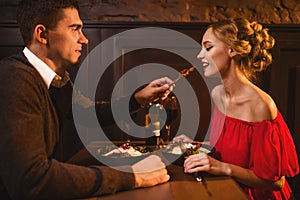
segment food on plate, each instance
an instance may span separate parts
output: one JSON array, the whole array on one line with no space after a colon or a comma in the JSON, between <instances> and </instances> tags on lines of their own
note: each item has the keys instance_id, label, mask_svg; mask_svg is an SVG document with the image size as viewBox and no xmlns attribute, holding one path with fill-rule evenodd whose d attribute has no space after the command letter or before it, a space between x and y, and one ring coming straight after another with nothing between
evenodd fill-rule
<instances>
[{"instance_id":1,"label":"food on plate","mask_svg":"<svg viewBox=\"0 0 300 200\"><path fill-rule=\"evenodd\" d=\"M209 154L213 148L208 145L204 145L200 143L187 143L186 146L186 155L188 155L186 156L195 154L204 153Z\"/></svg>"},{"instance_id":2,"label":"food on plate","mask_svg":"<svg viewBox=\"0 0 300 200\"><path fill-rule=\"evenodd\" d=\"M127 143L120 145L117 149L115 146L103 147L97 149L97 154L102 156L121 157L132 157L141 156L146 154L150 151L144 146L135 146L128 143Z\"/></svg>"},{"instance_id":3,"label":"food on plate","mask_svg":"<svg viewBox=\"0 0 300 200\"><path fill-rule=\"evenodd\" d=\"M176 146L172 149L171 153L174 154L175 154L179 155L183 153L183 152L180 146Z\"/></svg>"},{"instance_id":4,"label":"food on plate","mask_svg":"<svg viewBox=\"0 0 300 200\"><path fill-rule=\"evenodd\" d=\"M172 154L179 155L183 154L185 151L185 147L184 143L180 142L181 143L171 143L166 146L164 150L164 152Z\"/></svg>"},{"instance_id":5,"label":"food on plate","mask_svg":"<svg viewBox=\"0 0 300 200\"><path fill-rule=\"evenodd\" d=\"M180 142L178 143L170 143L170 144L166 146L165 151L167 153L178 155L184 154L184 156L188 156L194 154L204 153L209 154L213 149L214 148L210 146L205 144L199 143L186 143Z\"/></svg>"}]
</instances>

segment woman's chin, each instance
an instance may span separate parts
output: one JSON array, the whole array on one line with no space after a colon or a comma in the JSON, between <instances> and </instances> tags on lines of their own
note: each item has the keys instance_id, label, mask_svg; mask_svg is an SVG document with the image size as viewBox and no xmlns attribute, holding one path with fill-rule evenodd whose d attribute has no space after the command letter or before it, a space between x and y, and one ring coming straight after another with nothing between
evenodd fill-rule
<instances>
[{"instance_id":1,"label":"woman's chin","mask_svg":"<svg viewBox=\"0 0 300 200\"><path fill-rule=\"evenodd\" d=\"M220 74L218 72L216 73L204 73L204 76L207 78L220 78Z\"/></svg>"}]
</instances>

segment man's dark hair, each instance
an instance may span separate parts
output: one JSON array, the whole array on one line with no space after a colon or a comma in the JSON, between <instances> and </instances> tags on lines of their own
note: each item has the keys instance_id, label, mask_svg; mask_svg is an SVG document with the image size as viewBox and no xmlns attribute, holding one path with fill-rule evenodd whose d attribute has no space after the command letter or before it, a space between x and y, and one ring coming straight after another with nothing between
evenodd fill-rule
<instances>
[{"instance_id":1,"label":"man's dark hair","mask_svg":"<svg viewBox=\"0 0 300 200\"><path fill-rule=\"evenodd\" d=\"M17 12L17 20L25 45L31 44L34 27L39 24L43 24L47 29L54 29L59 21L63 18L63 14L62 9L69 8L74 8L79 10L78 4L77 0L22 0L19 5Z\"/></svg>"}]
</instances>

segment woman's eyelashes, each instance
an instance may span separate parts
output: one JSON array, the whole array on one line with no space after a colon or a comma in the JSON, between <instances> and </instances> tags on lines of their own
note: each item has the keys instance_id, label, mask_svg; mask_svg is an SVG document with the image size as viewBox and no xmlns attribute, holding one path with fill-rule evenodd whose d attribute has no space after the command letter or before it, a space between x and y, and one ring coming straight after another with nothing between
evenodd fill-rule
<instances>
[{"instance_id":1,"label":"woman's eyelashes","mask_svg":"<svg viewBox=\"0 0 300 200\"><path fill-rule=\"evenodd\" d=\"M208 51L213 47L211 46L205 48L206 50L207 51Z\"/></svg>"}]
</instances>

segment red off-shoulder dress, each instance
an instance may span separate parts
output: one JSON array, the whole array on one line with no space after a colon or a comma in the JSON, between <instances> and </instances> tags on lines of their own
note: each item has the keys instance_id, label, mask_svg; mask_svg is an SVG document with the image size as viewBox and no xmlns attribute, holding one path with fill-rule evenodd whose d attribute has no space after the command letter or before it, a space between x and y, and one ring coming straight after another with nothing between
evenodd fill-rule
<instances>
[{"instance_id":1,"label":"red off-shoulder dress","mask_svg":"<svg viewBox=\"0 0 300 200\"><path fill-rule=\"evenodd\" d=\"M212 123L211 134L210 136L211 144L215 146L218 159L224 162L234 164L251 170L260 178L268 180L278 180L281 176L292 177L299 173L299 165L294 143L289 130L279 110L277 116L274 120L266 120L259 122L250 122L226 116L215 106ZM284 187L279 191L272 191L268 190L251 188L244 185L242 187L250 199L260 200L275 199L293 199L293 195L290 187L286 180Z\"/></svg>"}]
</instances>

